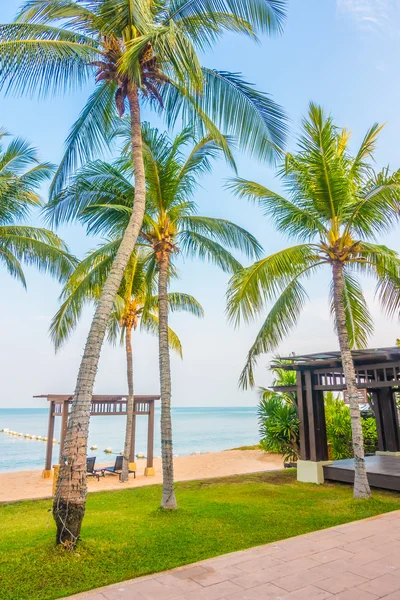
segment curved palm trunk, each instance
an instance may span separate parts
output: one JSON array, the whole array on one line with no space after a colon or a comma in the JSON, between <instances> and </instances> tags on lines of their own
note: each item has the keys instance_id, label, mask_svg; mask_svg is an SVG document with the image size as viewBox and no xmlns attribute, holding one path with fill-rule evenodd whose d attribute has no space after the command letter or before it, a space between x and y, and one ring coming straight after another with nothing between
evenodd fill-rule
<instances>
[{"instance_id":1,"label":"curved palm trunk","mask_svg":"<svg viewBox=\"0 0 400 600\"><path fill-rule=\"evenodd\" d=\"M163 252L159 262L158 299L159 321L159 358L160 380L161 406L161 439L162 459L163 477L162 500L161 504L162 508L171 510L177 509L177 505L174 488L173 459L172 427L171 416L171 376L170 359L168 335L168 278L169 256L168 252Z\"/></svg>"},{"instance_id":2,"label":"curved palm trunk","mask_svg":"<svg viewBox=\"0 0 400 600\"><path fill-rule=\"evenodd\" d=\"M135 199L131 217L96 309L86 343L78 375L68 426L53 506L53 514L57 527L56 542L73 547L79 538L82 521L84 516L87 490L86 470L87 443L91 401L100 354L108 322L113 308L113 304L129 259L134 249L144 216L146 195L144 165L142 151L142 140L138 92L136 88L130 88L128 96L131 118L132 148L132 157L135 174Z\"/></svg>"},{"instance_id":3,"label":"curved palm trunk","mask_svg":"<svg viewBox=\"0 0 400 600\"><path fill-rule=\"evenodd\" d=\"M124 451L123 469L121 475L121 482L127 482L129 479L129 460L132 435L132 429L134 414L134 396L133 373L132 337L132 326L127 326L125 330L125 346L126 350L127 372L128 391L127 412L126 427Z\"/></svg>"},{"instance_id":4,"label":"curved palm trunk","mask_svg":"<svg viewBox=\"0 0 400 600\"><path fill-rule=\"evenodd\" d=\"M343 297L344 292L343 263L336 261L332 264L333 274L334 296L334 304L336 323L344 375L347 389L350 408L352 433L352 441L353 447L355 468L354 495L355 498L367 498L371 497L371 493L367 477L364 456L364 447L359 404L360 396L356 382L356 377L354 365L351 353L347 330Z\"/></svg>"}]
</instances>

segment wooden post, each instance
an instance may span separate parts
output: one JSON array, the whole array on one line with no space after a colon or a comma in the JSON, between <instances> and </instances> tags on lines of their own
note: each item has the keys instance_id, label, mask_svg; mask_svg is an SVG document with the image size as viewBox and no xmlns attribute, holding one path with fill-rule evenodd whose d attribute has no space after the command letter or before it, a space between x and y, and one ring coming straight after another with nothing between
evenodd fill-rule
<instances>
[{"instance_id":1,"label":"wooden post","mask_svg":"<svg viewBox=\"0 0 400 600\"><path fill-rule=\"evenodd\" d=\"M298 413L300 424L299 428L300 432L300 460L309 460L309 436L308 419L307 410L305 404L305 400L303 386L303 376L301 371L297 371L296 375L297 377L297 403Z\"/></svg>"},{"instance_id":2,"label":"wooden post","mask_svg":"<svg viewBox=\"0 0 400 600\"><path fill-rule=\"evenodd\" d=\"M316 438L314 406L313 400L312 379L310 370L306 370L304 374L305 375L306 393L306 408L308 420L309 442L309 460L313 461L317 461Z\"/></svg>"},{"instance_id":3,"label":"wooden post","mask_svg":"<svg viewBox=\"0 0 400 600\"><path fill-rule=\"evenodd\" d=\"M385 449L384 431L383 431L381 415L381 405L379 401L379 396L377 391L372 391L373 404L373 408L375 416L377 432L378 442L378 451L384 451Z\"/></svg>"},{"instance_id":4,"label":"wooden post","mask_svg":"<svg viewBox=\"0 0 400 600\"><path fill-rule=\"evenodd\" d=\"M381 419L381 423L383 438L383 451L391 453L400 453L400 437L398 416L396 403L392 389L386 387L379 389L378 394L377 393L379 411Z\"/></svg>"},{"instance_id":5,"label":"wooden post","mask_svg":"<svg viewBox=\"0 0 400 600\"><path fill-rule=\"evenodd\" d=\"M69 404L68 401L64 401L62 405L62 420L61 427L60 442L59 463L61 464L63 453L63 448L67 431L68 423Z\"/></svg>"},{"instance_id":6,"label":"wooden post","mask_svg":"<svg viewBox=\"0 0 400 600\"><path fill-rule=\"evenodd\" d=\"M52 459L53 443L54 434L55 414L54 416L55 403L50 400L49 407L48 429L47 436L46 453L45 468L42 474L42 478L50 478L51 476Z\"/></svg>"},{"instance_id":7,"label":"wooden post","mask_svg":"<svg viewBox=\"0 0 400 600\"><path fill-rule=\"evenodd\" d=\"M315 462L328 461L328 454L326 428L323 391L318 390L314 390L313 385L311 371L306 370L305 375L306 393L305 395L306 407L302 409L307 416L308 422L308 450L308 455L306 459Z\"/></svg>"},{"instance_id":8,"label":"wooden post","mask_svg":"<svg viewBox=\"0 0 400 600\"><path fill-rule=\"evenodd\" d=\"M149 401L148 429L147 452L147 466L145 470L145 476L155 476L155 470L153 465L154 449L154 400Z\"/></svg>"},{"instance_id":9,"label":"wooden post","mask_svg":"<svg viewBox=\"0 0 400 600\"><path fill-rule=\"evenodd\" d=\"M129 470L131 471L135 471L136 473L135 449L136 427L136 403L134 403L134 412L132 421L131 442L129 458Z\"/></svg>"},{"instance_id":10,"label":"wooden post","mask_svg":"<svg viewBox=\"0 0 400 600\"><path fill-rule=\"evenodd\" d=\"M323 390L313 390L314 413L315 419L316 450L317 461L328 461L328 451L326 427L324 396Z\"/></svg>"}]
</instances>

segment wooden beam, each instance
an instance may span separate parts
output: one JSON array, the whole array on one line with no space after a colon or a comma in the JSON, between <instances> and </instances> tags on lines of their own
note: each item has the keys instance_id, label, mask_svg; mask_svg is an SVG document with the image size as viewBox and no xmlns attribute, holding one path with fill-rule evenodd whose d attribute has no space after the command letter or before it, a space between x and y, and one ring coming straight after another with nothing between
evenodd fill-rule
<instances>
[{"instance_id":1,"label":"wooden beam","mask_svg":"<svg viewBox=\"0 0 400 600\"><path fill-rule=\"evenodd\" d=\"M63 403L62 418L61 427L60 442L59 463L60 465L62 460L63 454L63 450L65 439L67 433L68 423L69 404L66 400Z\"/></svg>"},{"instance_id":2,"label":"wooden beam","mask_svg":"<svg viewBox=\"0 0 400 600\"><path fill-rule=\"evenodd\" d=\"M135 462L135 454L136 434L136 414L134 414L133 417L132 422L131 443L130 449L129 462L131 463Z\"/></svg>"},{"instance_id":3,"label":"wooden beam","mask_svg":"<svg viewBox=\"0 0 400 600\"><path fill-rule=\"evenodd\" d=\"M298 414L300 423L299 429L300 433L300 456L301 460L308 460L309 456L309 440L308 417L306 408L305 404L305 400L303 386L303 377L301 372L297 370L297 386L296 390Z\"/></svg>"},{"instance_id":4,"label":"wooden beam","mask_svg":"<svg viewBox=\"0 0 400 600\"><path fill-rule=\"evenodd\" d=\"M53 440L54 436L54 426L55 422L54 411L54 402L51 402L49 408L48 428L47 435L46 453L45 466L45 471L47 472L51 471L52 465Z\"/></svg>"},{"instance_id":5,"label":"wooden beam","mask_svg":"<svg viewBox=\"0 0 400 600\"><path fill-rule=\"evenodd\" d=\"M328 451L326 427L325 412L324 397L323 392L313 391L314 416L315 420L316 455L316 461L324 461L328 460Z\"/></svg>"},{"instance_id":6,"label":"wooden beam","mask_svg":"<svg viewBox=\"0 0 400 600\"><path fill-rule=\"evenodd\" d=\"M385 444L384 433L382 425L381 412L381 405L379 401L378 392L373 390L372 394L373 400L373 407L375 418L377 431L378 443L378 451L385 451Z\"/></svg>"},{"instance_id":7,"label":"wooden beam","mask_svg":"<svg viewBox=\"0 0 400 600\"><path fill-rule=\"evenodd\" d=\"M306 391L305 393L306 403L306 407L308 419L309 443L309 460L313 461L317 461L317 453L316 436L315 419L313 398L313 394L311 372L310 370L306 370L304 373Z\"/></svg>"},{"instance_id":8,"label":"wooden beam","mask_svg":"<svg viewBox=\"0 0 400 600\"><path fill-rule=\"evenodd\" d=\"M150 412L148 418L148 434L147 457L147 468L152 470L154 459L154 424L155 420L154 407L154 402L150 402Z\"/></svg>"},{"instance_id":9,"label":"wooden beam","mask_svg":"<svg viewBox=\"0 0 400 600\"><path fill-rule=\"evenodd\" d=\"M386 388L379 391L379 399L381 419L382 426L384 437L384 451L393 452L400 452L400 444L399 425L397 413L397 407L392 391Z\"/></svg>"}]
</instances>

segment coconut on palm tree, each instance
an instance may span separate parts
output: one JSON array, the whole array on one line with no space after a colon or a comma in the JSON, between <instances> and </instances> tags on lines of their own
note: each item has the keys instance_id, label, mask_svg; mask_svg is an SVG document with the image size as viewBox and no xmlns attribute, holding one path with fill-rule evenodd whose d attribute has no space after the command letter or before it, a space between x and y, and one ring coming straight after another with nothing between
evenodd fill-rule
<instances>
[{"instance_id":1,"label":"coconut on palm tree","mask_svg":"<svg viewBox=\"0 0 400 600\"><path fill-rule=\"evenodd\" d=\"M108 325L108 340L114 343L118 340L125 346L128 390L126 427L124 447L124 457L121 481L126 482L129 478L129 465L132 437L134 413L134 388L132 334L136 329L158 335L157 297L155 293L154 277L150 279L148 269L151 263L151 257L148 249L137 249L130 258L114 303L114 309ZM77 267L65 285L61 294L62 304L52 321L50 331L57 350L64 343L77 325L85 305L89 302L98 302L121 239L117 237L117 242L109 240L87 255ZM170 293L169 300L172 310L186 310L199 317L203 315L203 310L199 303L190 295L179 293ZM169 327L168 334L170 347L182 357L182 348L180 340L174 331ZM150 275L154 276L154 269Z\"/></svg>"},{"instance_id":2,"label":"coconut on palm tree","mask_svg":"<svg viewBox=\"0 0 400 600\"><path fill-rule=\"evenodd\" d=\"M242 386L254 383L254 367L261 353L273 351L296 324L308 296L303 282L324 267L329 267L332 278L330 295L331 307L338 338L351 412L355 472L354 495L358 498L371 496L365 469L363 440L359 406L361 398L357 388L354 365L351 353L351 347L365 347L374 326L357 275L370 275L377 281L377 293L384 310L390 315L400 310L400 260L396 252L376 242L378 237L386 233L399 219L400 172L390 172L388 168L376 173L371 166L377 138L381 128L377 125L371 126L355 156L349 150L350 133L346 130L338 128L319 106L311 104L299 141L299 150L295 155L287 154L280 173L287 196L280 195L255 182L239 179L233 180L228 186L239 196L257 202L279 231L298 241L296 245L277 252L233 275L228 292L228 312L231 319L238 322L242 319L249 321L261 313L268 302L274 302L249 353L241 378Z\"/></svg>"},{"instance_id":3,"label":"coconut on palm tree","mask_svg":"<svg viewBox=\"0 0 400 600\"><path fill-rule=\"evenodd\" d=\"M202 130L219 139L229 159L230 151L219 129L236 137L240 145L255 155L271 157L283 141L285 126L281 109L266 95L257 91L236 74L204 68L200 64L198 52L211 49L224 32L229 31L256 38L258 32L280 32L285 14L285 0L97 0L27 0L23 6L15 22L0 26L0 86L13 93L64 93L66 89L76 88L91 79L96 80L96 88L74 126L67 141L67 149L52 186L52 192L57 193L80 160L94 157L105 145L104 136L112 126L116 109L121 116L128 104L130 118L132 159L135 171L135 202L131 217L94 315L78 374L53 511L57 526L57 542L74 546L79 536L86 500L86 439L89 423L91 398L102 344L113 305L126 266L134 248L143 220L146 195L141 133L141 107L145 104L163 111L170 125L181 115L196 120Z\"/></svg>"},{"instance_id":4,"label":"coconut on palm tree","mask_svg":"<svg viewBox=\"0 0 400 600\"><path fill-rule=\"evenodd\" d=\"M0 261L10 274L26 287L26 281L21 263L34 266L41 271L50 273L61 281L69 276L76 263L68 253L68 248L60 238L50 230L26 225L24 222L30 214L32 209L40 208L42 204L38 191L42 183L50 179L53 172L53 165L40 162L36 149L32 147L24 140L20 138L13 138L8 144L4 144L7 134L4 130L0 130Z\"/></svg>"},{"instance_id":5,"label":"coconut on palm tree","mask_svg":"<svg viewBox=\"0 0 400 600\"><path fill-rule=\"evenodd\" d=\"M161 441L163 465L163 485L162 508L173 508L177 507L174 491L172 429L171 420L171 376L168 334L168 311L173 308L168 291L169 274L174 267L175 258L180 255L209 260L226 272L237 271L241 265L227 249L236 249L251 257L259 255L260 247L255 238L242 228L226 220L199 216L193 197L200 176L211 169L211 161L222 153L221 146L208 136L198 140L192 127L186 128L172 140L166 133L161 134L146 124L142 127L143 145L147 192L146 212L139 237L140 245L148 248L153 253L149 273L156 272L158 279L159 358L160 366L161 414ZM98 161L88 165L77 176L73 184L48 206L48 210L57 212L56 219L70 219L77 218L86 224L90 233L122 235L129 223L132 210L132 200L136 192L132 179L132 161L124 159L113 165Z\"/></svg>"}]
</instances>

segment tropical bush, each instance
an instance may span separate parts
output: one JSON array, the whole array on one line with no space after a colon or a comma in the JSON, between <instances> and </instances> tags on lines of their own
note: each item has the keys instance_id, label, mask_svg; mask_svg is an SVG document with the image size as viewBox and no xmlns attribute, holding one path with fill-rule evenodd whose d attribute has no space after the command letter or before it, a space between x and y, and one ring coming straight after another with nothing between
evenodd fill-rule
<instances>
[{"instance_id":1,"label":"tropical bush","mask_svg":"<svg viewBox=\"0 0 400 600\"><path fill-rule=\"evenodd\" d=\"M299 419L296 405L285 396L263 389L258 408L259 425L261 438L260 445L263 450L267 452L281 454L285 461L297 461L299 454Z\"/></svg>"},{"instance_id":2,"label":"tropical bush","mask_svg":"<svg viewBox=\"0 0 400 600\"><path fill-rule=\"evenodd\" d=\"M336 460L353 457L350 408L339 397L334 397L332 393L327 393L325 399L325 413L328 445L330 450L330 458ZM366 417L362 414L361 422L363 434L365 452L370 453L375 452L377 445L377 435L376 422L373 417Z\"/></svg>"},{"instance_id":3,"label":"tropical bush","mask_svg":"<svg viewBox=\"0 0 400 600\"><path fill-rule=\"evenodd\" d=\"M363 432L364 446L366 454L374 453L377 449L377 444L378 440L376 424L375 418L371 417L362 419L362 426Z\"/></svg>"},{"instance_id":4,"label":"tropical bush","mask_svg":"<svg viewBox=\"0 0 400 600\"><path fill-rule=\"evenodd\" d=\"M351 455L352 437L350 411L348 406L339 398L328 392L325 398L325 415L327 436L330 458L337 460L350 457Z\"/></svg>"},{"instance_id":5,"label":"tropical bush","mask_svg":"<svg viewBox=\"0 0 400 600\"><path fill-rule=\"evenodd\" d=\"M282 454L284 460L297 461L299 457L299 422L296 402L287 393L280 394L261 388L260 393L261 397L258 408L259 428L261 437L260 446L266 452ZM343 401L330 392L325 395L325 412L329 458L335 460L353 457L350 409ZM373 417L363 415L361 420L364 442L364 446L366 454L375 452L377 445L377 435L376 422Z\"/></svg>"}]
</instances>

